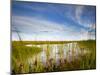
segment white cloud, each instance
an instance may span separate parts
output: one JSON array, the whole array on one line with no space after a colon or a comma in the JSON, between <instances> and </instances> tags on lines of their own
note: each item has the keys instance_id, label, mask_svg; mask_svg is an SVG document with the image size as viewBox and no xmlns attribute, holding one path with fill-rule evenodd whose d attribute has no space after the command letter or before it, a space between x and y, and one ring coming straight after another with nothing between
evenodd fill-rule
<instances>
[{"instance_id":1,"label":"white cloud","mask_svg":"<svg viewBox=\"0 0 100 75\"><path fill-rule=\"evenodd\" d=\"M69 9L70 13L68 12L65 13L65 17L66 16L72 20L74 21L72 22L75 22L79 24L81 26L85 27L89 27L88 21L90 20L84 20L83 21L82 16L84 12L85 6L77 6L73 7L74 8L70 11Z\"/></svg>"},{"instance_id":2,"label":"white cloud","mask_svg":"<svg viewBox=\"0 0 100 75\"><path fill-rule=\"evenodd\" d=\"M12 16L12 29L14 29L14 26L18 27L20 31L25 32L29 31L30 32L38 32L42 31L55 32L66 32L64 31L71 33L71 32L75 32L73 29L75 28L70 26L68 27L62 24L60 24L46 20L29 17L21 16Z\"/></svg>"},{"instance_id":3,"label":"white cloud","mask_svg":"<svg viewBox=\"0 0 100 75\"><path fill-rule=\"evenodd\" d=\"M84 6L77 6L75 12L75 17L77 21L81 24L81 14L82 16Z\"/></svg>"},{"instance_id":4,"label":"white cloud","mask_svg":"<svg viewBox=\"0 0 100 75\"><path fill-rule=\"evenodd\" d=\"M96 30L96 24L91 24L91 29Z\"/></svg>"},{"instance_id":5,"label":"white cloud","mask_svg":"<svg viewBox=\"0 0 100 75\"><path fill-rule=\"evenodd\" d=\"M23 16L12 16L12 29L13 31L15 26L20 32L20 36L21 34L22 38L27 39L27 38L33 40L34 40L36 36L38 36L38 40L45 40L43 39L49 40L47 39L51 40L49 39L56 40L62 40L66 39L70 40L69 39L71 40L76 39L80 39L80 35L81 33L74 30L74 27L68 26L68 27L62 24L62 25L57 23L46 20L40 19L38 19L34 17L35 18ZM15 39L17 35L15 37L14 35L16 34L12 35L14 38ZM29 34L30 33L32 34ZM37 34L39 35L36 35ZM18 37L17 38L18 40Z\"/></svg>"}]
</instances>

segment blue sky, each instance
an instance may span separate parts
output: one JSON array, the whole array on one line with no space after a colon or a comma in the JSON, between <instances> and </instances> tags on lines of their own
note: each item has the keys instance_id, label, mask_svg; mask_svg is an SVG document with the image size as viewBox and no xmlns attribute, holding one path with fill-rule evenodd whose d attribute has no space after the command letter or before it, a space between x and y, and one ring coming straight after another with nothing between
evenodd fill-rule
<instances>
[{"instance_id":1,"label":"blue sky","mask_svg":"<svg viewBox=\"0 0 100 75\"><path fill-rule=\"evenodd\" d=\"M12 40L19 40L18 35L16 32L16 30L18 31L20 36L21 36L22 40L57 40L55 41L61 40L59 41L68 40L86 40L90 38L93 39L95 39L96 23L96 7L94 6L75 5L67 4L59 4L49 3L31 2L27 2L13 1L12 4Z\"/></svg>"}]
</instances>

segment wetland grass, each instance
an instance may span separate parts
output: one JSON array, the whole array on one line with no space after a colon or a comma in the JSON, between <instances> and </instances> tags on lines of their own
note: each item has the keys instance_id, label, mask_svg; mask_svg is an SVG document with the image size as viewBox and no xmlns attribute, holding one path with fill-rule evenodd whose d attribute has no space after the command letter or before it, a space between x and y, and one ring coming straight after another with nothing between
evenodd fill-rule
<instances>
[{"instance_id":1,"label":"wetland grass","mask_svg":"<svg viewBox=\"0 0 100 75\"><path fill-rule=\"evenodd\" d=\"M79 70L94 69L96 68L96 44L95 40L89 40L87 41L73 41L77 43L77 45L71 44L73 45L63 45L61 41L61 44L59 43L57 43L57 46L59 50L58 51L60 57L58 63L59 61L59 65L56 64L56 56L55 54L53 59L52 57L53 57L52 53L54 52L50 51L50 50L54 48L51 46L49 46L53 43L50 44L50 42L46 44L46 57L47 57L46 61L46 65L45 66L42 62L41 64L40 58L41 57L40 55L38 59L37 57L34 63L29 64L26 60L34 55L36 56L37 54L41 52L41 50L43 43L44 42L40 42L41 47L40 46L40 48L36 46L36 47L34 46L30 47L24 46L26 45L26 41L23 41L23 44L25 45L18 44L21 42L13 42L12 45L12 71L14 71L16 73L33 73L48 72L66 71ZM66 48L66 50L71 49L69 50L71 51L66 51L66 54L68 54L68 52L72 52L71 53L73 56L69 59L71 59L73 60L69 62L66 57L65 59L64 56L64 51L63 53L64 46L68 46L64 48ZM78 59L75 59L75 50L79 49L81 53L83 53L78 56ZM55 51L56 53L56 50L54 47ZM35 45L37 44L36 42ZM79 48L76 47L78 46ZM72 40L71 42L72 44ZM67 41L66 43L68 43ZM33 42L32 43L33 45Z\"/></svg>"}]
</instances>

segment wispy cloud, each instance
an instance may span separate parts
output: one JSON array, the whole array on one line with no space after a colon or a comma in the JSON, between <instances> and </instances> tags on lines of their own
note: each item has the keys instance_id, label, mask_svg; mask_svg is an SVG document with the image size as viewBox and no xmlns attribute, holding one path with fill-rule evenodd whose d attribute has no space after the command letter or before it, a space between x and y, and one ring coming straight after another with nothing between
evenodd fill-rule
<instances>
[{"instance_id":1,"label":"wispy cloud","mask_svg":"<svg viewBox=\"0 0 100 75\"><path fill-rule=\"evenodd\" d=\"M37 34L42 36L42 37L46 35L47 36L49 34L49 37L53 37L55 38L52 39L57 39L55 37L54 36L58 37L57 36L59 37L60 35L60 39L62 36L62 38L72 36L69 38L71 39L71 37L76 36L79 36L80 34L80 32L76 32L73 28L75 27L67 27L64 25L59 24L45 20L28 17L22 16L12 16L12 32L17 32L13 30L19 29L18 30L20 34L21 32L21 36L23 33L23 35L27 34L30 35L28 34L32 35L36 35ZM44 33L45 35L43 35ZM48 38L48 37L45 37L47 38Z\"/></svg>"},{"instance_id":2,"label":"wispy cloud","mask_svg":"<svg viewBox=\"0 0 100 75\"><path fill-rule=\"evenodd\" d=\"M95 8L93 7L80 5L76 5L78 6L72 6L70 10L67 12L66 12L65 16L72 20L74 21L72 22L78 23L78 26L79 25L85 28L89 28L90 26L95 24L95 15L96 17L95 12ZM76 24L76 25L77 25L77 24Z\"/></svg>"},{"instance_id":3,"label":"wispy cloud","mask_svg":"<svg viewBox=\"0 0 100 75\"><path fill-rule=\"evenodd\" d=\"M28 30L30 32L34 32L47 31L61 31L65 29L64 25L62 25L62 26L56 23L51 22L40 19L41 20L34 18L22 16L13 16L12 19L12 25L14 26L15 24L16 28L17 26L20 32L21 30L24 34L25 31L27 34ZM14 27L13 28L14 30Z\"/></svg>"},{"instance_id":4,"label":"wispy cloud","mask_svg":"<svg viewBox=\"0 0 100 75\"><path fill-rule=\"evenodd\" d=\"M12 30L14 30L14 27L17 27L18 30L24 33L25 31L25 33L30 32L30 33L35 32L41 32L45 31L52 32L67 32L72 33L70 32L75 32L73 28L75 28L70 26L68 28L66 25L60 24L46 20L29 17L21 16L12 16Z\"/></svg>"},{"instance_id":5,"label":"wispy cloud","mask_svg":"<svg viewBox=\"0 0 100 75\"><path fill-rule=\"evenodd\" d=\"M79 24L84 26L85 27L90 27L90 25L94 25L95 21L95 12L94 14L95 10L93 6L93 10L91 6L90 8L87 6L77 6L75 12L75 18ZM94 21L94 22L93 23L93 21Z\"/></svg>"},{"instance_id":6,"label":"wispy cloud","mask_svg":"<svg viewBox=\"0 0 100 75\"><path fill-rule=\"evenodd\" d=\"M75 10L75 18L77 22L78 20L78 23L82 25L82 23L81 16L83 12L84 6L77 6Z\"/></svg>"},{"instance_id":7,"label":"wispy cloud","mask_svg":"<svg viewBox=\"0 0 100 75\"><path fill-rule=\"evenodd\" d=\"M81 35L84 39L87 37L89 31L91 31L91 33L94 33L96 29L95 24L95 7L85 6L77 5L53 4L33 2L34 3L22 2L14 2L12 8L13 8L12 13L13 13L12 18L12 32L14 33L13 36L16 37L17 37L16 33L16 29L18 30L22 37L22 35L23 35L24 40L26 37L30 39L31 38L35 39L35 36L37 36L39 37L38 40L47 39L57 40L58 39L62 40L67 39L73 40L77 39L81 39ZM37 34L39 35L36 35Z\"/></svg>"}]
</instances>

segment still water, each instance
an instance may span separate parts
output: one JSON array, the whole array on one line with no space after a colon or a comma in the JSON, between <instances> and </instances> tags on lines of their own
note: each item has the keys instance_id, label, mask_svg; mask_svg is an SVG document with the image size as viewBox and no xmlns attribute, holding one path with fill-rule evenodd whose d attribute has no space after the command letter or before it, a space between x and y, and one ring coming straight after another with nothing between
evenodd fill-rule
<instances>
[{"instance_id":1,"label":"still water","mask_svg":"<svg viewBox=\"0 0 100 75\"><path fill-rule=\"evenodd\" d=\"M60 59L65 60L67 60L67 62L70 62L80 58L80 56L84 55L85 54L89 53L86 49L82 50L78 45L78 43L69 43L65 44L47 44L35 45L29 44L25 46L31 47L35 47L33 46L38 47L39 47L43 50L41 52L36 55L34 55L27 60L29 64L31 64L35 62L36 60L44 65L46 65L46 63L48 60L52 60L57 64L55 65L59 65L59 61Z\"/></svg>"}]
</instances>

